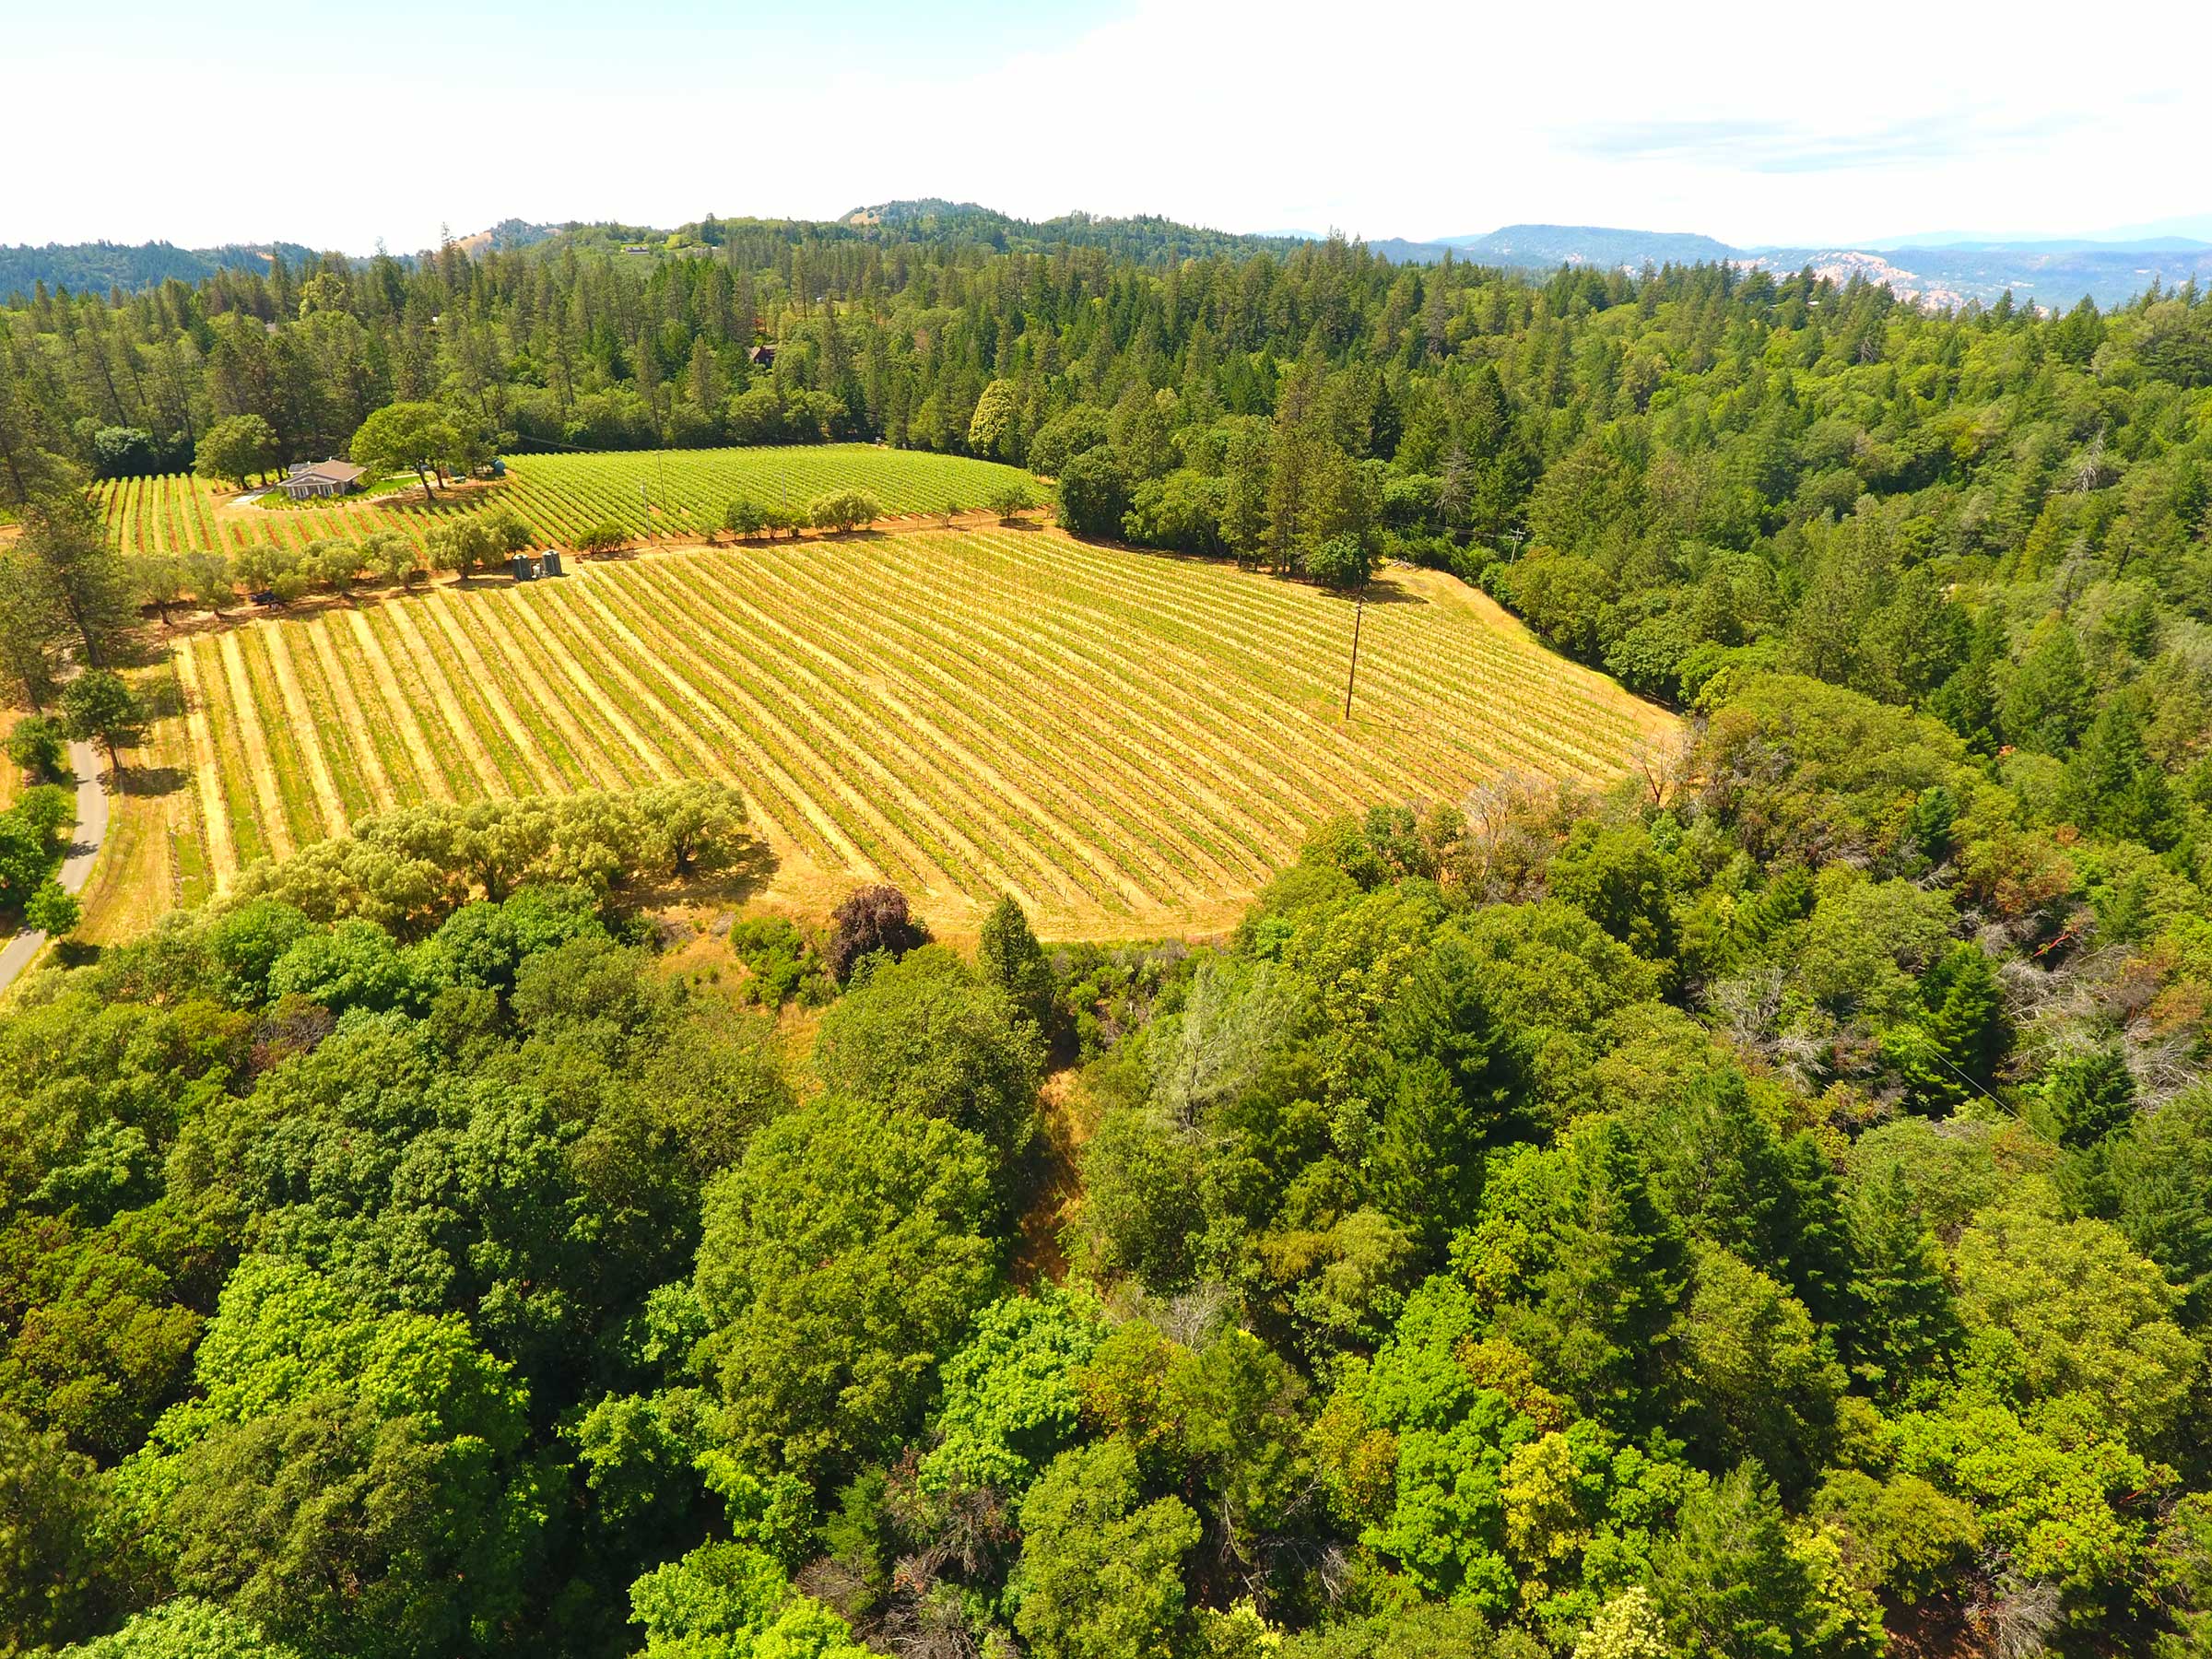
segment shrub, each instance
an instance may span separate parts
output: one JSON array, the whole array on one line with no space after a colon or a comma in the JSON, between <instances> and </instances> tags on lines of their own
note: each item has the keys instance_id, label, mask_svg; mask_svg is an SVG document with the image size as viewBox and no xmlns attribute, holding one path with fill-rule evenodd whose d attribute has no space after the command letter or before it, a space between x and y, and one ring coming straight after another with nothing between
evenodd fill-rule
<instances>
[{"instance_id":1,"label":"shrub","mask_svg":"<svg viewBox=\"0 0 2212 1659\"><path fill-rule=\"evenodd\" d=\"M1129 487L1124 472L1111 449L1097 448L1074 457L1062 471L1058 482L1058 509L1061 524L1074 535L1089 537L1111 537L1121 534L1123 518L1129 505Z\"/></svg>"},{"instance_id":2,"label":"shrub","mask_svg":"<svg viewBox=\"0 0 2212 1659\"><path fill-rule=\"evenodd\" d=\"M1357 537L1343 535L1325 540L1308 556L1307 568L1310 574L1328 587L1343 593L1364 587L1371 574L1373 562L1370 550Z\"/></svg>"},{"instance_id":3,"label":"shrub","mask_svg":"<svg viewBox=\"0 0 2212 1659\"><path fill-rule=\"evenodd\" d=\"M629 529L615 520L606 520L591 526L575 538L575 547L580 553L595 555L616 551L627 547L632 538Z\"/></svg>"},{"instance_id":4,"label":"shrub","mask_svg":"<svg viewBox=\"0 0 2212 1659\"><path fill-rule=\"evenodd\" d=\"M63 724L69 735L80 741L99 738L113 757L116 748L131 740L144 715L128 684L111 670L96 669L82 673L65 687L60 697Z\"/></svg>"},{"instance_id":5,"label":"shrub","mask_svg":"<svg viewBox=\"0 0 2212 1659\"><path fill-rule=\"evenodd\" d=\"M65 735L61 722L52 717L33 715L21 719L7 737L5 748L9 759L26 773L41 781L59 781L65 754Z\"/></svg>"},{"instance_id":6,"label":"shrub","mask_svg":"<svg viewBox=\"0 0 2212 1659\"><path fill-rule=\"evenodd\" d=\"M56 938L64 937L75 929L81 916L79 900L62 888L57 881L50 878L34 890L25 908L25 921L28 927Z\"/></svg>"},{"instance_id":7,"label":"shrub","mask_svg":"<svg viewBox=\"0 0 2212 1659\"><path fill-rule=\"evenodd\" d=\"M477 521L488 541L498 554L507 556L534 548L539 540L532 527L511 508L499 507L480 515Z\"/></svg>"},{"instance_id":8,"label":"shrub","mask_svg":"<svg viewBox=\"0 0 2212 1659\"><path fill-rule=\"evenodd\" d=\"M62 833L75 818L70 794L54 786L42 786L27 791L12 808L0 812L0 910L11 910L26 904L48 883L62 853Z\"/></svg>"},{"instance_id":9,"label":"shrub","mask_svg":"<svg viewBox=\"0 0 2212 1659\"><path fill-rule=\"evenodd\" d=\"M760 532L767 524L767 512L761 505L747 497L740 496L727 502L723 518L723 528L739 536L750 536Z\"/></svg>"},{"instance_id":10,"label":"shrub","mask_svg":"<svg viewBox=\"0 0 2212 1659\"><path fill-rule=\"evenodd\" d=\"M1075 456L1108 442L1107 420L1104 412L1089 405L1077 405L1048 420L1030 441L1028 451L1028 465L1033 471L1049 477L1058 475Z\"/></svg>"},{"instance_id":11,"label":"shrub","mask_svg":"<svg viewBox=\"0 0 2212 1659\"><path fill-rule=\"evenodd\" d=\"M981 1136L1005 1163L1031 1140L1044 1050L1037 1028L1005 994L945 946L912 949L899 963L879 961L865 985L853 988L825 1015L813 1052L816 1073L829 1092L898 1112L947 1119Z\"/></svg>"},{"instance_id":12,"label":"shrub","mask_svg":"<svg viewBox=\"0 0 2212 1659\"><path fill-rule=\"evenodd\" d=\"M872 493L859 489L846 489L818 498L810 505L810 515L815 527L845 532L871 524L884 514L881 504Z\"/></svg>"},{"instance_id":13,"label":"shrub","mask_svg":"<svg viewBox=\"0 0 2212 1659\"><path fill-rule=\"evenodd\" d=\"M319 538L311 543L302 555L302 572L322 581L341 594L347 593L356 582L363 563L361 551L358 545L343 537Z\"/></svg>"},{"instance_id":14,"label":"shrub","mask_svg":"<svg viewBox=\"0 0 2212 1659\"><path fill-rule=\"evenodd\" d=\"M1010 522L1021 512L1036 505L1035 492L1026 479L1018 479L994 488L986 502L1003 523Z\"/></svg>"},{"instance_id":15,"label":"shrub","mask_svg":"<svg viewBox=\"0 0 2212 1659\"><path fill-rule=\"evenodd\" d=\"M270 594L280 603L288 603L305 592L308 579L300 570L300 554L295 549L272 543L252 545L236 555L235 569L249 594Z\"/></svg>"},{"instance_id":16,"label":"shrub","mask_svg":"<svg viewBox=\"0 0 2212 1659\"><path fill-rule=\"evenodd\" d=\"M833 934L825 956L831 972L841 983L850 979L855 965L865 957L884 952L896 959L928 940L928 930L912 918L906 896L893 885L877 885L858 888L833 912Z\"/></svg>"},{"instance_id":17,"label":"shrub","mask_svg":"<svg viewBox=\"0 0 2212 1659\"><path fill-rule=\"evenodd\" d=\"M465 582L480 569L490 569L498 556L491 538L481 524L470 519L462 519L432 529L427 537L428 556L432 566L454 570Z\"/></svg>"},{"instance_id":18,"label":"shrub","mask_svg":"<svg viewBox=\"0 0 2212 1659\"><path fill-rule=\"evenodd\" d=\"M359 544L362 562L385 580L403 585L410 585L422 572L421 551L409 537L395 531L383 530L371 533Z\"/></svg>"},{"instance_id":19,"label":"shrub","mask_svg":"<svg viewBox=\"0 0 2212 1659\"><path fill-rule=\"evenodd\" d=\"M205 607L219 618L223 606L235 599L235 572L229 556L219 549L195 550L183 556L187 592Z\"/></svg>"},{"instance_id":20,"label":"shrub","mask_svg":"<svg viewBox=\"0 0 2212 1659\"><path fill-rule=\"evenodd\" d=\"M728 934L731 950L752 974L745 991L749 999L771 1009L795 1000L801 1007L816 1007L832 999L836 987L809 940L788 920L771 917L737 922Z\"/></svg>"}]
</instances>

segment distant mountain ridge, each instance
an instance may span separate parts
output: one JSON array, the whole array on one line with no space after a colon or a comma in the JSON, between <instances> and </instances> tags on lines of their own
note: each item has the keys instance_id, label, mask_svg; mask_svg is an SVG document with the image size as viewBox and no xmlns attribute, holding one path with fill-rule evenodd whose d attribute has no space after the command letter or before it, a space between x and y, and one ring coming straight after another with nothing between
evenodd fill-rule
<instances>
[{"instance_id":1,"label":"distant mountain ridge","mask_svg":"<svg viewBox=\"0 0 2212 1659\"><path fill-rule=\"evenodd\" d=\"M1547 272L1570 265L1635 271L1648 265L1730 263L1747 269L1793 272L1807 267L1841 282L1858 277L1892 286L1900 294L1931 306L1993 302L2008 290L2019 300L2065 310L2086 297L2104 307L2124 303L2157 284L2170 289L2187 282L2212 283L2212 242L2170 232L2115 241L2066 239L2007 241L1965 239L1943 241L1894 239L1877 244L1737 247L1703 235L1603 227L1522 224L1478 235L1448 235L1425 242L1371 241L1370 248L1385 257L1433 262L1447 246L1455 255L1477 263Z\"/></svg>"},{"instance_id":2,"label":"distant mountain ridge","mask_svg":"<svg viewBox=\"0 0 2212 1659\"><path fill-rule=\"evenodd\" d=\"M2212 242L2189 233L2212 228L2212 217L2159 220L2131 239L1979 239L1953 233L1823 247L1735 246L1700 233L1539 223L1511 224L1491 231L1420 239L1365 238L1369 253L1399 265L1456 260L1546 273L1567 265L1636 271L1647 265L1725 264L1779 272L1807 268L1842 282L1860 276L1930 306L1993 302L2005 292L2043 307L2068 308L2086 296L2104 307L2124 303L2150 288L2212 283ZM1077 211L1044 220L1026 220L971 202L924 196L858 206L831 220L704 219L667 230L601 221L541 224L512 218L455 241L470 253L526 252L538 258L569 251L656 256L695 254L739 225L864 239L982 245L1004 251L1043 252L1061 247L1089 247L1148 262L1283 253L1324 237L1312 231L1232 232L1182 224L1159 216L1102 217ZM278 242L185 250L166 242L102 243L0 246L0 300L32 291L37 282L75 291L146 288L172 277L196 283L225 268L263 269L279 255L297 269L322 256L301 244Z\"/></svg>"},{"instance_id":3,"label":"distant mountain ridge","mask_svg":"<svg viewBox=\"0 0 2212 1659\"><path fill-rule=\"evenodd\" d=\"M1434 239L1464 257L1480 264L1551 269L1563 265L1640 267L1643 264L1710 264L1738 257L1738 251L1710 237L1693 233L1651 232L1599 227L1518 223L1481 235L1461 235Z\"/></svg>"},{"instance_id":4,"label":"distant mountain ridge","mask_svg":"<svg viewBox=\"0 0 2212 1659\"><path fill-rule=\"evenodd\" d=\"M900 200L854 208L835 221L841 228L865 235L888 231L909 239L935 242L979 241L1004 251L1041 252L1058 246L1099 247L1114 253L1155 260L1260 253L1286 253L1304 239L1298 236L1229 232L1181 223L1158 215L1097 216L1078 210L1044 220L1026 220L972 203L955 203L939 197Z\"/></svg>"},{"instance_id":5,"label":"distant mountain ridge","mask_svg":"<svg viewBox=\"0 0 2212 1659\"><path fill-rule=\"evenodd\" d=\"M90 243L0 246L0 299L33 292L39 282L76 292L119 288L131 291L158 286L172 277L194 284L226 269L264 269L277 254L295 266L316 260L315 251L296 243L229 244L210 249L182 249L162 241L131 245L101 241Z\"/></svg>"}]
</instances>

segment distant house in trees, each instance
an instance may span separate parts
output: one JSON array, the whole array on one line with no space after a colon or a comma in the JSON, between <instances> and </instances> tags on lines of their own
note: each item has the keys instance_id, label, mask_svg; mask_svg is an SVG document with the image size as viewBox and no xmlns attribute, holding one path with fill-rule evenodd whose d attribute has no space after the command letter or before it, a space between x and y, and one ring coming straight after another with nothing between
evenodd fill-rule
<instances>
[{"instance_id":1,"label":"distant house in trees","mask_svg":"<svg viewBox=\"0 0 2212 1659\"><path fill-rule=\"evenodd\" d=\"M332 459L314 463L292 463L280 487L290 499L297 500L341 496L359 489L364 468L348 462Z\"/></svg>"},{"instance_id":2,"label":"distant house in trees","mask_svg":"<svg viewBox=\"0 0 2212 1659\"><path fill-rule=\"evenodd\" d=\"M771 368L775 359L776 348L773 345L760 344L751 348L747 355L749 362L755 366L763 369Z\"/></svg>"}]
</instances>

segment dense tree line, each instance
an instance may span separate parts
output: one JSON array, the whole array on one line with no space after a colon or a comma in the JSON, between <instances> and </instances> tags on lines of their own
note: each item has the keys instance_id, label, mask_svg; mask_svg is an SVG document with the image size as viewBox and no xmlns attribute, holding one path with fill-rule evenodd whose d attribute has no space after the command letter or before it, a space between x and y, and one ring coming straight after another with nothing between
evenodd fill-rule
<instances>
[{"instance_id":1,"label":"dense tree line","mask_svg":"<svg viewBox=\"0 0 2212 1659\"><path fill-rule=\"evenodd\" d=\"M2194 1652L2212 1626L2212 1452L2201 1406L2212 1327L2212 926L2201 801L2177 793L2164 852L2021 784L1938 721L1799 676L1743 676L1686 745L1602 797L1503 781L1461 806L1383 809L1329 827L1218 947L1045 947L1008 900L968 956L931 943L893 888L857 892L824 931L748 921L722 958L656 960L640 883L763 865L725 790L398 811L249 877L218 905L34 985L0 1025L1 1645L106 1655L806 1654L1721 1656ZM1055 1169L1039 1099L1047 1065L1074 1063L1082 1201L1051 1239ZM765 1012L788 998L825 1005L801 1072Z\"/></svg>"},{"instance_id":2,"label":"dense tree line","mask_svg":"<svg viewBox=\"0 0 2212 1659\"><path fill-rule=\"evenodd\" d=\"M1396 553L1483 581L1560 647L1693 711L1692 739L1602 797L1516 783L1333 825L1217 947L1041 946L1008 903L970 957L929 942L895 891L856 893L826 931L747 919L707 971L656 959L638 882L759 862L730 798L708 788L401 812L247 878L222 904L29 989L0 1041L0 1646L94 1655L805 1654L1773 1659L1890 1651L2188 1654L2212 1639L2212 1459L2204 1410L2212 1326L2212 582L2200 410L2212 378L2212 312L2188 291L2103 313L1926 315L1876 289L1699 269L1526 281L1473 269L1397 270L1341 245L1192 260L738 225L642 270L576 251L235 276L114 302L41 295L6 318L0 479L25 524L0 573L41 605L47 688L128 636L129 599L73 503L118 429L171 447L251 414L293 455L323 452L394 402L519 441L657 442L849 433L999 455L1053 476L1077 528L1319 574ZM1081 1197L1061 1227L1040 1077L1073 1063ZM762 1008L823 1008L801 1066Z\"/></svg>"},{"instance_id":3,"label":"dense tree line","mask_svg":"<svg viewBox=\"0 0 2212 1659\"><path fill-rule=\"evenodd\" d=\"M2188 724L2203 682L2161 618L2204 622L2212 579L2201 391L2212 382L2212 311L2193 289L2051 315L2009 303L1931 315L1875 287L1700 265L1630 274L1570 269L1547 281L1468 265L1396 266L1339 241L1292 246L1184 239L1152 222L1021 228L938 203L872 227L707 222L643 260L576 232L533 249L236 271L124 297L36 292L0 326L0 503L18 506L88 476L185 467L251 426L256 465L347 452L381 409L411 410L412 445L371 445L387 465L465 465L500 445L609 447L865 438L1015 461L1059 479L1063 518L1079 531L1358 581L1374 555L1394 553L1483 578L1556 643L1658 697L1688 699L1735 652L1899 700L1936 698L1953 729L1988 747L2071 746L2126 677L2152 729ZM2083 707L2044 710L2040 690L2080 655L2094 688Z\"/></svg>"}]
</instances>

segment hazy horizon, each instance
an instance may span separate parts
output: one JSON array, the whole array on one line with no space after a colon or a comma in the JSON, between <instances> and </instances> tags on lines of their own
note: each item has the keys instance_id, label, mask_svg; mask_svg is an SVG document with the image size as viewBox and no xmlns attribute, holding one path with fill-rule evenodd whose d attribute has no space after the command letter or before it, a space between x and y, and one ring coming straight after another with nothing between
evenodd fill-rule
<instances>
[{"instance_id":1,"label":"hazy horizon","mask_svg":"<svg viewBox=\"0 0 2212 1659\"><path fill-rule=\"evenodd\" d=\"M1781 248L1896 251L1932 250L1983 244L2014 246L2120 247L2166 241L2195 242L2212 248L2212 213L2179 216L2161 223L2079 233L2041 230L2005 232L1947 230L1858 239L1814 238L1796 242L1730 242L1730 247L1747 252ZM1425 246L1490 235L1519 227L1599 229L1652 236L1710 235L1693 226L1597 225L1592 221L1557 218L1420 234L1305 227L1249 227L1186 220L1195 229L1265 238L1294 237L1322 239L1335 233L1367 243L1395 241ZM940 199L1001 212L994 204L937 197L879 198L834 211L770 215L716 208L653 223L623 215L589 219L568 216L524 221L512 215L484 224L446 226L455 240L465 240L515 221L549 229L612 224L666 231L712 217L724 219L757 218L815 223L835 223L861 207L883 206L887 200ZM291 243L364 259L380 251L410 257L438 246L438 238L409 247L381 238L370 245L306 243L279 228L267 234L233 236L205 242L182 242L174 238L109 233L69 241L10 241L0 236L0 247L80 246L101 243L125 247L163 244L203 251L229 246L258 247ZM1061 215L1013 216L1040 222ZM1147 216L1147 208L1130 208L1129 216ZM1077 204L1062 213L1090 212Z\"/></svg>"},{"instance_id":2,"label":"hazy horizon","mask_svg":"<svg viewBox=\"0 0 2212 1659\"><path fill-rule=\"evenodd\" d=\"M1603 1L1569 41L1534 11L1382 0L1348 29L1336 10L1223 0L1089 0L1045 8L1006 0L957 0L924 18L878 0L832 0L800 15L695 0L639 0L612 29L595 6L394 3L366 38L356 12L243 0L212 30L144 0L118 0L94 38L70 15L29 18L10 40L19 131L68 134L0 203L0 243L298 241L351 252L411 251L507 219L677 225L706 212L825 219L862 204L924 195L973 201L1024 218L1150 213L1230 231L1288 226L1419 241L1529 222L1691 231L1738 246L1894 245L1903 239L2116 240L2096 229L2191 220L2212 208L2195 174L2191 52L2136 54L2126 96L2084 81L2077 56L2021 27L1979 31L1969 52L1925 51L1908 76L1869 74L1823 15L1774 13L1751 38ZM2212 25L2182 0L2154 0L2129 32L2202 41Z\"/></svg>"}]
</instances>

